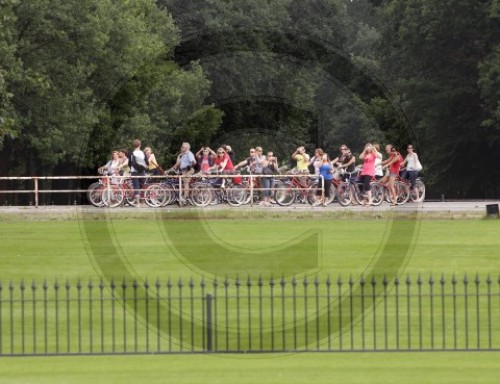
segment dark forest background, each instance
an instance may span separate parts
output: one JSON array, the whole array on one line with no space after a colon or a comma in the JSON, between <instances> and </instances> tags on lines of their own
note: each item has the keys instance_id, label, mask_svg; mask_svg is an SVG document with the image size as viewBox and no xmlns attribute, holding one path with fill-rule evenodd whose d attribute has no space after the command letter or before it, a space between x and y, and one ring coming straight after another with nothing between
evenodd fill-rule
<instances>
[{"instance_id":1,"label":"dark forest background","mask_svg":"<svg viewBox=\"0 0 500 384\"><path fill-rule=\"evenodd\" d=\"M339 145L345 143L357 154L366 142L393 143L405 154L406 143L413 143L422 162L429 197L496 198L500 197L500 0L437 0L187 0L0 0L0 176L92 175L109 158L111 150L130 146L136 136L151 147L164 167L171 165L182 141L189 141L195 153L202 145L232 144L239 160L245 156L249 147L257 144L275 152L286 163L296 147L303 144L310 151L319 146L335 157Z\"/></svg>"}]
</instances>

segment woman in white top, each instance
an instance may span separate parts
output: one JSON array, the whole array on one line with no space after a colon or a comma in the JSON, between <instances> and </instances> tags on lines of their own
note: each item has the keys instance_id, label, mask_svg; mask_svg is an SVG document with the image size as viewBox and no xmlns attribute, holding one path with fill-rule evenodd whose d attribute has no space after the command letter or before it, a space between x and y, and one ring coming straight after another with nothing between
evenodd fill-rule
<instances>
[{"instance_id":1,"label":"woman in white top","mask_svg":"<svg viewBox=\"0 0 500 384\"><path fill-rule=\"evenodd\" d=\"M99 168L99 172L105 174L109 176L115 176L119 175L119 171L121 170L121 160L119 157L119 152L117 151L113 151L112 154L112 159L108 161L105 165ZM120 182L120 178L112 178L111 181L113 183L118 183Z\"/></svg>"},{"instance_id":2,"label":"woman in white top","mask_svg":"<svg viewBox=\"0 0 500 384\"><path fill-rule=\"evenodd\" d=\"M413 150L413 146L410 144L408 144L407 149L408 154L400 167L404 167L406 164L406 168L402 172L401 177L404 179L409 179L411 184L410 188L412 191L415 190L415 183L418 176L420 162L419 161L418 156Z\"/></svg>"},{"instance_id":3,"label":"woman in white top","mask_svg":"<svg viewBox=\"0 0 500 384\"><path fill-rule=\"evenodd\" d=\"M309 166L313 166L314 168L314 174L318 176L319 176L320 172L320 168L323 163L322 159L324 152L321 148L317 148L313 157L311 158L309 162Z\"/></svg>"},{"instance_id":4,"label":"woman in white top","mask_svg":"<svg viewBox=\"0 0 500 384\"><path fill-rule=\"evenodd\" d=\"M382 165L383 158L382 157L376 157L375 162L375 175L378 181L380 179L384 176ZM373 144L373 146L380 155L380 145L378 144Z\"/></svg>"}]
</instances>

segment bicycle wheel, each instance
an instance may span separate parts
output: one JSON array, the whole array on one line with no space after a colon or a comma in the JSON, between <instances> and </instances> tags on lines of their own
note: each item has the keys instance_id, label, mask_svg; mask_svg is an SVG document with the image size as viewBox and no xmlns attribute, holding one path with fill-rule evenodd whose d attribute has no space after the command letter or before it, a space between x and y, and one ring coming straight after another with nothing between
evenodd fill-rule
<instances>
[{"instance_id":1,"label":"bicycle wheel","mask_svg":"<svg viewBox=\"0 0 500 384\"><path fill-rule=\"evenodd\" d=\"M417 179L415 183L415 190L410 191L410 197L413 202L423 202L425 198L425 186L424 182L420 179Z\"/></svg>"},{"instance_id":2,"label":"bicycle wheel","mask_svg":"<svg viewBox=\"0 0 500 384\"><path fill-rule=\"evenodd\" d=\"M340 205L343 206L349 206L352 202L353 198L352 194L353 195L351 187L347 182L341 182L337 188L337 199Z\"/></svg>"},{"instance_id":3,"label":"bicycle wheel","mask_svg":"<svg viewBox=\"0 0 500 384\"><path fill-rule=\"evenodd\" d=\"M190 186L190 197L193 204L199 207L205 207L209 205L212 201L212 186L205 184L201 183Z\"/></svg>"},{"instance_id":4,"label":"bicycle wheel","mask_svg":"<svg viewBox=\"0 0 500 384\"><path fill-rule=\"evenodd\" d=\"M134 205L135 203L135 193L131 180L126 180L124 183L123 187L124 197L124 202L129 205Z\"/></svg>"},{"instance_id":5,"label":"bicycle wheel","mask_svg":"<svg viewBox=\"0 0 500 384\"><path fill-rule=\"evenodd\" d=\"M124 192L120 187L116 186L112 186L109 188L105 187L107 188L102 189L102 193L101 196L103 204L108 207L113 208L118 206L122 204L124 200Z\"/></svg>"},{"instance_id":6,"label":"bicycle wheel","mask_svg":"<svg viewBox=\"0 0 500 384\"><path fill-rule=\"evenodd\" d=\"M295 200L297 195L297 191L295 187L290 183L280 183L276 188L275 196L275 200L278 205L283 206L288 206L292 204Z\"/></svg>"},{"instance_id":7,"label":"bicycle wheel","mask_svg":"<svg viewBox=\"0 0 500 384\"><path fill-rule=\"evenodd\" d=\"M247 191L243 186L239 185L232 185L226 189L226 195L228 204L232 206L239 206L243 204L248 200L247 195Z\"/></svg>"},{"instance_id":8,"label":"bicycle wheel","mask_svg":"<svg viewBox=\"0 0 500 384\"><path fill-rule=\"evenodd\" d=\"M409 190L409 185L404 182L400 181L396 181L395 185L397 198L397 202L398 204L402 204L406 203L409 199L410 195Z\"/></svg>"},{"instance_id":9,"label":"bicycle wheel","mask_svg":"<svg viewBox=\"0 0 500 384\"><path fill-rule=\"evenodd\" d=\"M88 187L87 192L87 198L91 204L95 206L96 207L101 207L105 205L102 201L102 190L103 186L102 183L98 182L94 182Z\"/></svg>"},{"instance_id":10,"label":"bicycle wheel","mask_svg":"<svg viewBox=\"0 0 500 384\"><path fill-rule=\"evenodd\" d=\"M351 202L358 204L358 205L362 205L365 199L365 192L361 192L362 185L356 182L352 184L351 185L351 190L353 197L353 201Z\"/></svg>"},{"instance_id":11,"label":"bicycle wheel","mask_svg":"<svg viewBox=\"0 0 500 384\"><path fill-rule=\"evenodd\" d=\"M144 192L144 200L147 205L154 208L163 206L167 198L167 194L165 190L161 184L149 184Z\"/></svg>"},{"instance_id":12,"label":"bicycle wheel","mask_svg":"<svg viewBox=\"0 0 500 384\"><path fill-rule=\"evenodd\" d=\"M371 186L372 198L372 205L377 206L379 206L384 200L384 188L380 183L376 182L373 182L369 185Z\"/></svg>"}]
</instances>

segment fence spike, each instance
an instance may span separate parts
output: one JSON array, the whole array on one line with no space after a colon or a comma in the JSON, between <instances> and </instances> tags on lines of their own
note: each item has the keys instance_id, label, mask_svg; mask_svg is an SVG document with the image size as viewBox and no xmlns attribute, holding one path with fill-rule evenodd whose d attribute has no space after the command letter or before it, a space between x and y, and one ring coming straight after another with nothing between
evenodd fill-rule
<instances>
[{"instance_id":1,"label":"fence spike","mask_svg":"<svg viewBox=\"0 0 500 384\"><path fill-rule=\"evenodd\" d=\"M76 286L78 290L81 290L82 286L80 278L77 279L77 284Z\"/></svg>"},{"instance_id":2,"label":"fence spike","mask_svg":"<svg viewBox=\"0 0 500 384\"><path fill-rule=\"evenodd\" d=\"M101 291L104 290L105 286L104 282L102 277L101 276L99 284L99 288Z\"/></svg>"},{"instance_id":3,"label":"fence spike","mask_svg":"<svg viewBox=\"0 0 500 384\"><path fill-rule=\"evenodd\" d=\"M123 277L121 286L123 290L124 289L125 290L128 286L127 282L125 278L126 277Z\"/></svg>"},{"instance_id":4,"label":"fence spike","mask_svg":"<svg viewBox=\"0 0 500 384\"><path fill-rule=\"evenodd\" d=\"M65 287L67 291L69 291L71 287L71 282L70 284L69 277L66 281Z\"/></svg>"},{"instance_id":5,"label":"fence spike","mask_svg":"<svg viewBox=\"0 0 500 384\"><path fill-rule=\"evenodd\" d=\"M454 273L452 276L451 283L454 285L458 284L457 283L456 275Z\"/></svg>"},{"instance_id":6,"label":"fence spike","mask_svg":"<svg viewBox=\"0 0 500 384\"><path fill-rule=\"evenodd\" d=\"M132 286L134 290L137 290L138 286L138 283L136 278L134 278L133 281Z\"/></svg>"},{"instance_id":7,"label":"fence spike","mask_svg":"<svg viewBox=\"0 0 500 384\"><path fill-rule=\"evenodd\" d=\"M204 289L206 285L205 281L205 277L204 279L203 275L200 283L200 287ZM168 281L167 283L167 288L168 286ZM170 282L170 277L169 280Z\"/></svg>"},{"instance_id":8,"label":"fence spike","mask_svg":"<svg viewBox=\"0 0 500 384\"><path fill-rule=\"evenodd\" d=\"M179 289L182 289L184 285L182 278L183 277L179 277L177 285Z\"/></svg>"},{"instance_id":9,"label":"fence spike","mask_svg":"<svg viewBox=\"0 0 500 384\"><path fill-rule=\"evenodd\" d=\"M394 284L397 286L399 286L400 282L400 280L398 276L396 275L394 279Z\"/></svg>"},{"instance_id":10,"label":"fence spike","mask_svg":"<svg viewBox=\"0 0 500 384\"><path fill-rule=\"evenodd\" d=\"M318 287L320 283L319 279L320 278L316 275L314 283L315 286Z\"/></svg>"},{"instance_id":11,"label":"fence spike","mask_svg":"<svg viewBox=\"0 0 500 384\"><path fill-rule=\"evenodd\" d=\"M467 273L465 273L464 279L463 281L464 285L468 285L469 281Z\"/></svg>"},{"instance_id":12,"label":"fence spike","mask_svg":"<svg viewBox=\"0 0 500 384\"><path fill-rule=\"evenodd\" d=\"M219 284L217 277L218 276L215 276L213 281L212 284L214 288L217 288Z\"/></svg>"},{"instance_id":13,"label":"fence spike","mask_svg":"<svg viewBox=\"0 0 500 384\"><path fill-rule=\"evenodd\" d=\"M442 273L440 281L440 283L443 287L444 286L446 282L444 274Z\"/></svg>"},{"instance_id":14,"label":"fence spike","mask_svg":"<svg viewBox=\"0 0 500 384\"><path fill-rule=\"evenodd\" d=\"M166 285L168 289L171 289L172 287L171 276L169 276L167 282L167 284ZM204 287L205 286L204 279L202 279L202 287Z\"/></svg>"},{"instance_id":15,"label":"fence spike","mask_svg":"<svg viewBox=\"0 0 500 384\"><path fill-rule=\"evenodd\" d=\"M259 275L258 282L258 286L261 287L263 286L263 279L261 275Z\"/></svg>"},{"instance_id":16,"label":"fence spike","mask_svg":"<svg viewBox=\"0 0 500 384\"><path fill-rule=\"evenodd\" d=\"M241 286L241 282L239 276L237 276L234 284L235 284L236 287L240 287Z\"/></svg>"},{"instance_id":17,"label":"fence spike","mask_svg":"<svg viewBox=\"0 0 500 384\"><path fill-rule=\"evenodd\" d=\"M193 277L191 276L189 283L189 285L190 289L194 289L195 285Z\"/></svg>"},{"instance_id":18,"label":"fence spike","mask_svg":"<svg viewBox=\"0 0 500 384\"><path fill-rule=\"evenodd\" d=\"M308 282L307 276L304 276L303 283L304 287L307 287L309 284L309 280Z\"/></svg>"},{"instance_id":19,"label":"fence spike","mask_svg":"<svg viewBox=\"0 0 500 384\"><path fill-rule=\"evenodd\" d=\"M361 274L359 284L361 285L359 286L364 286L365 284L365 279L364 274Z\"/></svg>"},{"instance_id":20,"label":"fence spike","mask_svg":"<svg viewBox=\"0 0 500 384\"><path fill-rule=\"evenodd\" d=\"M252 285L252 281L250 275L248 275L247 280L246 286L247 285L249 287L253 286Z\"/></svg>"},{"instance_id":21,"label":"fence spike","mask_svg":"<svg viewBox=\"0 0 500 384\"><path fill-rule=\"evenodd\" d=\"M331 281L329 273L327 276L326 282L325 282L327 287L330 287L331 285Z\"/></svg>"},{"instance_id":22,"label":"fence spike","mask_svg":"<svg viewBox=\"0 0 500 384\"><path fill-rule=\"evenodd\" d=\"M44 279L43 286L42 286L45 291L47 291L48 287L48 283L46 279Z\"/></svg>"},{"instance_id":23,"label":"fence spike","mask_svg":"<svg viewBox=\"0 0 500 384\"><path fill-rule=\"evenodd\" d=\"M389 283L388 279L387 274L384 274L383 283L383 284L386 288Z\"/></svg>"},{"instance_id":24,"label":"fence spike","mask_svg":"<svg viewBox=\"0 0 500 384\"><path fill-rule=\"evenodd\" d=\"M35 291L37 288L35 279L33 279L32 282L31 287L32 291ZM1 288L1 284L0 282L0 286Z\"/></svg>"},{"instance_id":25,"label":"fence spike","mask_svg":"<svg viewBox=\"0 0 500 384\"><path fill-rule=\"evenodd\" d=\"M0 282L0 292L1 292L3 288L3 284L1 280Z\"/></svg>"},{"instance_id":26,"label":"fence spike","mask_svg":"<svg viewBox=\"0 0 500 384\"><path fill-rule=\"evenodd\" d=\"M417 284L421 286L423 284L423 280L421 274L419 273L417 280Z\"/></svg>"},{"instance_id":27,"label":"fence spike","mask_svg":"<svg viewBox=\"0 0 500 384\"><path fill-rule=\"evenodd\" d=\"M480 278L478 273L476 271L476 275L475 280L476 285L479 285L480 283Z\"/></svg>"},{"instance_id":28,"label":"fence spike","mask_svg":"<svg viewBox=\"0 0 500 384\"><path fill-rule=\"evenodd\" d=\"M341 275L339 274L337 281L337 285L340 287L343 283L342 278L341 280Z\"/></svg>"},{"instance_id":29,"label":"fence spike","mask_svg":"<svg viewBox=\"0 0 500 384\"><path fill-rule=\"evenodd\" d=\"M26 287L25 286L24 277L22 280L21 278L20 287L21 291L24 291Z\"/></svg>"},{"instance_id":30,"label":"fence spike","mask_svg":"<svg viewBox=\"0 0 500 384\"><path fill-rule=\"evenodd\" d=\"M432 274L431 274L429 278L429 284L432 286L435 282L435 281Z\"/></svg>"},{"instance_id":31,"label":"fence spike","mask_svg":"<svg viewBox=\"0 0 500 384\"><path fill-rule=\"evenodd\" d=\"M286 281L283 275L282 276L280 280L280 284L282 288L284 288L286 284Z\"/></svg>"},{"instance_id":32,"label":"fence spike","mask_svg":"<svg viewBox=\"0 0 500 384\"><path fill-rule=\"evenodd\" d=\"M354 285L354 282L352 274L351 273L348 283L351 287Z\"/></svg>"},{"instance_id":33,"label":"fence spike","mask_svg":"<svg viewBox=\"0 0 500 384\"><path fill-rule=\"evenodd\" d=\"M93 287L93 283L92 278L89 278L88 286L89 290L92 290L94 286Z\"/></svg>"},{"instance_id":34,"label":"fence spike","mask_svg":"<svg viewBox=\"0 0 500 384\"><path fill-rule=\"evenodd\" d=\"M146 278L144 283L144 287L147 291L150 287L150 286L148 278Z\"/></svg>"},{"instance_id":35,"label":"fence spike","mask_svg":"<svg viewBox=\"0 0 500 384\"><path fill-rule=\"evenodd\" d=\"M405 282L407 286L410 286L412 282L411 283L411 278L409 274L408 273L405 281Z\"/></svg>"},{"instance_id":36,"label":"fence spike","mask_svg":"<svg viewBox=\"0 0 500 384\"><path fill-rule=\"evenodd\" d=\"M487 280L486 278L486 283L489 285L491 285L492 281L491 276L488 272Z\"/></svg>"},{"instance_id":37,"label":"fence spike","mask_svg":"<svg viewBox=\"0 0 500 384\"><path fill-rule=\"evenodd\" d=\"M377 282L375 275L373 275L371 280L371 284L374 288L376 286Z\"/></svg>"},{"instance_id":38,"label":"fence spike","mask_svg":"<svg viewBox=\"0 0 500 384\"><path fill-rule=\"evenodd\" d=\"M294 275L291 282L292 286L294 286L294 288L297 284L297 280L295 275Z\"/></svg>"},{"instance_id":39,"label":"fence spike","mask_svg":"<svg viewBox=\"0 0 500 384\"><path fill-rule=\"evenodd\" d=\"M155 283L155 287L158 291L161 287L161 282L159 278L160 277L157 277Z\"/></svg>"},{"instance_id":40,"label":"fence spike","mask_svg":"<svg viewBox=\"0 0 500 384\"><path fill-rule=\"evenodd\" d=\"M223 284L226 289L229 287L230 283L228 278L226 274Z\"/></svg>"},{"instance_id":41,"label":"fence spike","mask_svg":"<svg viewBox=\"0 0 500 384\"><path fill-rule=\"evenodd\" d=\"M59 290L60 286L58 281L56 277L56 279L54 284L54 288L57 292Z\"/></svg>"},{"instance_id":42,"label":"fence spike","mask_svg":"<svg viewBox=\"0 0 500 384\"><path fill-rule=\"evenodd\" d=\"M275 281L273 276L271 274L271 278L269 282L269 284L272 288L275 284Z\"/></svg>"}]
</instances>

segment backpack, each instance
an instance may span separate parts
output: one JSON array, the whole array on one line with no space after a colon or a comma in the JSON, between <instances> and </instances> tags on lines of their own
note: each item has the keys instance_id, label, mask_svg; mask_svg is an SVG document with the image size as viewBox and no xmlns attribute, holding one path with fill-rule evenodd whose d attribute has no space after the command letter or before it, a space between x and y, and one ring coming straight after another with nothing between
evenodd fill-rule
<instances>
[{"instance_id":1,"label":"backpack","mask_svg":"<svg viewBox=\"0 0 500 384\"><path fill-rule=\"evenodd\" d=\"M137 163L136 158L133 154L132 152L129 160L132 166L135 170L136 172L141 173L145 172L147 168L142 165ZM146 163L147 163L147 159L145 158Z\"/></svg>"}]
</instances>

